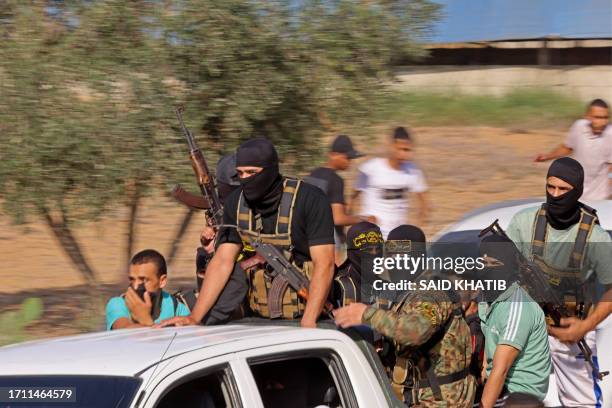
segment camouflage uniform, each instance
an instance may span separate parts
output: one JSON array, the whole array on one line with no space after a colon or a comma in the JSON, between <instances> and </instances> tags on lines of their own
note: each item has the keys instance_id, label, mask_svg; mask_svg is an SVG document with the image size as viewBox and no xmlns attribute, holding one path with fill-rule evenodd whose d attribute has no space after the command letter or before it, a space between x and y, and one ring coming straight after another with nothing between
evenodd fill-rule
<instances>
[{"instance_id":1,"label":"camouflage uniform","mask_svg":"<svg viewBox=\"0 0 612 408\"><path fill-rule=\"evenodd\" d=\"M457 373L469 368L472 353L470 328L461 316L454 316L458 306L452 302L446 292L434 291L415 291L408 294L391 310L383 310L372 307L367 308L363 316L362 322L395 342L397 358L406 357L437 334L443 337L426 352L436 377L441 377ZM421 388L412 393L413 406L424 407L471 407L475 396L476 380L470 373L462 379L446 384L440 384L442 399L437 401L431 387ZM421 358L419 362L415 362L421 374L421 381L426 378L425 359ZM402 393L400 384L394 383L394 389L398 395ZM403 396L410 397L411 389L403 388ZM397 364L394 371L394 378L397 371ZM438 332L446 327L446 332Z\"/></svg>"}]
</instances>

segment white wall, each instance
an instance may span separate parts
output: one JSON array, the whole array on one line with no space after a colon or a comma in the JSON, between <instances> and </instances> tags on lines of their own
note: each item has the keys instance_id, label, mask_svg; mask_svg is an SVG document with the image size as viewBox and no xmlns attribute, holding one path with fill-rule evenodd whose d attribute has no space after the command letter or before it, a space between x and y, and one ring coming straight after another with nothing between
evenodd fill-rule
<instances>
[{"instance_id":1,"label":"white wall","mask_svg":"<svg viewBox=\"0 0 612 408\"><path fill-rule=\"evenodd\" d=\"M546 88L573 96L586 101L600 97L612 103L612 66L550 66L546 67L530 66L410 66L402 67L397 70L397 81L394 86L403 90L427 91L432 92L444 92L455 91L470 94L480 94L501 95L518 88Z\"/></svg>"}]
</instances>

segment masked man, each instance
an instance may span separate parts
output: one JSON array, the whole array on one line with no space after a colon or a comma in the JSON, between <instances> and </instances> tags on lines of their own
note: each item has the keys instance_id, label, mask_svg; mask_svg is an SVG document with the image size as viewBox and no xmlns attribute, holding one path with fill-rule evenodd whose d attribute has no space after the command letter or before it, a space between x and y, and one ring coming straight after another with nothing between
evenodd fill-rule
<instances>
[{"instance_id":1,"label":"masked man","mask_svg":"<svg viewBox=\"0 0 612 408\"><path fill-rule=\"evenodd\" d=\"M574 159L564 157L553 162L549 168L546 180L546 204L522 210L514 216L507 230L508 235L524 255L538 264L548 277L551 285L566 302L569 310L577 316L561 320L561 327L549 326L548 331L553 364L560 400L564 406L579 407L601 406L601 392L598 379L594 378L593 371L585 362L585 358L575 342L584 337L596 356L595 327L612 313L612 241L607 232L598 225L596 212L579 201L583 191L584 173L582 166ZM597 299L593 288L597 285L603 286L603 296Z\"/></svg>"},{"instance_id":2,"label":"masked man","mask_svg":"<svg viewBox=\"0 0 612 408\"><path fill-rule=\"evenodd\" d=\"M284 177L280 174L278 156L275 148L269 140L259 138L244 142L236 151L236 168L241 187L226 198L224 209L224 226L219 230L216 250L208 266L200 294L190 316L168 320L162 325L175 324L179 325L196 324L211 309L228 281L238 257L248 239L253 237L261 241L273 244L284 251L290 261L310 280L308 301L302 300L290 286L282 292L282 318L301 319L301 327L314 327L329 293L334 273L334 250L333 219L330 205L324 193L318 188L295 179ZM249 304L256 315L270 318L269 295L271 288L264 268L252 268L249 274Z\"/></svg>"},{"instance_id":3,"label":"masked man","mask_svg":"<svg viewBox=\"0 0 612 408\"><path fill-rule=\"evenodd\" d=\"M415 290L402 293L391 310L355 303L334 311L336 324L343 328L365 324L388 338L394 343L396 353L391 382L396 395L409 406L422 407L450 407L467 408L472 406L476 385L475 379L469 372L471 349L470 329L463 318L460 304L454 303L446 292L431 290ZM394 246L395 253L408 252L410 257L425 257L425 234L415 226L403 226L391 236L397 240ZM419 271L408 273L405 278L415 282L419 279L430 279Z\"/></svg>"}]
</instances>

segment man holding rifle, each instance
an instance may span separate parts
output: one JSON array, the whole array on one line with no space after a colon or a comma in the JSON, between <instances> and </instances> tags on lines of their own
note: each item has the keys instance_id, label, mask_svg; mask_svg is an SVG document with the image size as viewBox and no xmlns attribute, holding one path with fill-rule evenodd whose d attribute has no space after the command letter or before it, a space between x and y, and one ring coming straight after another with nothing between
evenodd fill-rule
<instances>
[{"instance_id":1,"label":"man holding rifle","mask_svg":"<svg viewBox=\"0 0 612 408\"><path fill-rule=\"evenodd\" d=\"M200 294L190 316L171 319L162 323L160 326L197 324L215 303L227 283L241 250L253 242L273 244L309 281L307 291L298 291L290 285L280 292L283 318L300 318L302 327L314 327L327 299L333 276L334 253L333 217L329 202L322 191L301 181L284 177L280 174L278 156L272 143L265 139L252 139L239 146L236 155L236 168L241 186L226 198L223 214L223 224L218 231L217 248L208 266ZM265 318L275 314L269 307L273 300L270 295L274 281L269 279L270 275L265 262L248 264L250 285L248 302L255 313Z\"/></svg>"},{"instance_id":2,"label":"man holding rifle","mask_svg":"<svg viewBox=\"0 0 612 408\"><path fill-rule=\"evenodd\" d=\"M507 234L524 256L540 268L546 275L550 284L565 302L567 307L575 317L562 318L558 327L548 326L549 339L553 365L557 380L560 400L564 406L578 407L601 406L601 391L599 387L599 379L595 378L598 370L596 356L595 327L612 313L612 240L606 231L598 225L595 211L578 201L583 192L584 172L582 166L575 160L565 157L554 161L548 171L546 182L546 202L540 207L528 208L516 214L508 227ZM585 360L584 349L575 342L585 338L595 358L589 360L595 365L595 370ZM595 285L595 281L605 286L605 293L593 307L594 291L588 287Z\"/></svg>"}]
</instances>

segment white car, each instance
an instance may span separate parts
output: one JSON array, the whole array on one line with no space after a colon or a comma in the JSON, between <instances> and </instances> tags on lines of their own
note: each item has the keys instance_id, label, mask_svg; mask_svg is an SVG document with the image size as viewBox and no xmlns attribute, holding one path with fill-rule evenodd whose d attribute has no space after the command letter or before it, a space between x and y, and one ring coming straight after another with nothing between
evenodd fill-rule
<instances>
[{"instance_id":1,"label":"white car","mask_svg":"<svg viewBox=\"0 0 612 408\"><path fill-rule=\"evenodd\" d=\"M503 202L483 207L468 213L458 221L439 232L433 239L434 245L432 249L435 254L437 244L440 250L446 251L445 246L458 244L461 252L470 251L472 256L478 256L478 233L498 218L501 228L507 228L514 214L523 209L540 205L545 199L535 199L528 199ZM598 351L599 364L602 371L608 370L612 372L612 348L600 345L609 345L612 341L612 315L597 327L597 342L600 346ZM612 235L612 200L601 200L599 201L584 201L588 205L597 210L600 225ZM612 373L604 378L601 384L604 406L612 408ZM545 401L546 406L560 406L556 392L556 384L552 375L549 385L549 393Z\"/></svg>"},{"instance_id":2,"label":"white car","mask_svg":"<svg viewBox=\"0 0 612 408\"><path fill-rule=\"evenodd\" d=\"M0 348L0 406L4 407L20 401L30 402L29 406L76 407L190 408L237 407L344 407L363 408L404 406L394 396L381 364L372 347L358 336L356 331L340 332L331 324L328 329L301 329L290 323L274 324L267 320L266 324L240 324L223 326L120 330L23 343Z\"/></svg>"}]
</instances>

